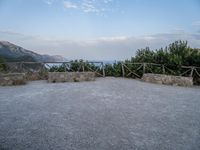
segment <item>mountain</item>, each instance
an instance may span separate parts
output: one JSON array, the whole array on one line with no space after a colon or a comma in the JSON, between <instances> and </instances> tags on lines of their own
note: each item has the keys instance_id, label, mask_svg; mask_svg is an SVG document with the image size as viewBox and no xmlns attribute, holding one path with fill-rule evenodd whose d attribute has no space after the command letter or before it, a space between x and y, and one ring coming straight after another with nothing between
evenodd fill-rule
<instances>
[{"instance_id":1,"label":"mountain","mask_svg":"<svg viewBox=\"0 0 200 150\"><path fill-rule=\"evenodd\" d=\"M56 56L45 55L41 55L36 53L29 50L27 50L21 47L6 41L0 41L0 57L4 58L5 61L26 61L43 62L62 62L67 60L64 57L56 55Z\"/></svg>"}]
</instances>

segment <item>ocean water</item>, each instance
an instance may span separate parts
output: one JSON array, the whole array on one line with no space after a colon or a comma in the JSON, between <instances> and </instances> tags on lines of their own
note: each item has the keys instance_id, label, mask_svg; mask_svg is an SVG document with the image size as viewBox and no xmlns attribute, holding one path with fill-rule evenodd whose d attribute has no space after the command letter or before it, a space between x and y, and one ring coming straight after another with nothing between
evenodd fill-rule
<instances>
[{"instance_id":1,"label":"ocean water","mask_svg":"<svg viewBox=\"0 0 200 150\"><path fill-rule=\"evenodd\" d=\"M117 62L116 60L102 60L104 61L98 60L93 60L91 61L87 61L90 63L95 65L96 66L101 66L101 63L99 62L103 62L104 66L106 64L113 64ZM54 66L57 66L58 67L62 65L64 63L56 62L54 63L46 63L45 66L46 68L50 68Z\"/></svg>"}]
</instances>

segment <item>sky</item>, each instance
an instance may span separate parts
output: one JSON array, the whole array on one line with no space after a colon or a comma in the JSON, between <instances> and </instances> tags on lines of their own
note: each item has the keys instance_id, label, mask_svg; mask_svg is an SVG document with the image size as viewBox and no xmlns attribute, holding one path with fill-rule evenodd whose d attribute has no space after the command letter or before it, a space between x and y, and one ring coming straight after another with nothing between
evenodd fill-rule
<instances>
[{"instance_id":1,"label":"sky","mask_svg":"<svg viewBox=\"0 0 200 150\"><path fill-rule=\"evenodd\" d=\"M200 48L200 0L0 0L0 41L7 41L41 54L61 55L68 59L106 60L123 60L135 55L137 49L148 47L155 49L166 46L176 40L187 40L190 46L194 48Z\"/></svg>"}]
</instances>

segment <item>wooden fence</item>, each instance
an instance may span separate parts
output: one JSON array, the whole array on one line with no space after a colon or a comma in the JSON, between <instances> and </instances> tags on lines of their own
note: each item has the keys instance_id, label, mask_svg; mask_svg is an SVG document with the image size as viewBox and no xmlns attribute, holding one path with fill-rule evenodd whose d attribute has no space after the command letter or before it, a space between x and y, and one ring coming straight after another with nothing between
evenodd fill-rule
<instances>
[{"instance_id":1,"label":"wooden fence","mask_svg":"<svg viewBox=\"0 0 200 150\"><path fill-rule=\"evenodd\" d=\"M30 72L28 73L34 72L38 72L49 71L54 72L59 71L60 66L61 67L64 69L61 71L66 72L84 72L88 71L93 72L98 76L103 77L105 77L105 73L104 66L103 62L96 62L90 61L92 62L10 62L0 63L0 72L6 72L4 73L12 72L25 73ZM74 68L72 67L77 66Z\"/></svg>"},{"instance_id":2,"label":"wooden fence","mask_svg":"<svg viewBox=\"0 0 200 150\"><path fill-rule=\"evenodd\" d=\"M94 72L97 76L104 77L106 76L105 71L105 67L103 62L94 62L90 61L92 62L10 62L0 63L0 72L2 72L6 70L6 72L30 72L28 73L34 72L51 71L56 72L54 71L59 71L61 65L64 72L85 72L89 71ZM150 73L167 74L181 76L197 77L200 78L200 67L192 66L174 66L166 64L145 63L121 63L121 70L122 74L121 75L122 77L126 77L141 78L144 73ZM74 69L73 66L77 66Z\"/></svg>"},{"instance_id":3,"label":"wooden fence","mask_svg":"<svg viewBox=\"0 0 200 150\"><path fill-rule=\"evenodd\" d=\"M191 77L198 76L196 77L200 78L200 67L192 66L176 66L164 64L146 63L121 63L122 67L122 76L125 77L130 77L141 78L144 73L152 73L167 74L181 76L186 76Z\"/></svg>"}]
</instances>

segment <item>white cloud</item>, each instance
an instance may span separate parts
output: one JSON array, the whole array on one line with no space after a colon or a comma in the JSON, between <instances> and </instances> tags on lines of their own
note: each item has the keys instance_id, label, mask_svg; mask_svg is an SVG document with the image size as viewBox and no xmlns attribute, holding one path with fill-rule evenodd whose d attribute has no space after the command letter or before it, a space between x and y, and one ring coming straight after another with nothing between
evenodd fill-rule
<instances>
[{"instance_id":1,"label":"white cloud","mask_svg":"<svg viewBox=\"0 0 200 150\"><path fill-rule=\"evenodd\" d=\"M125 36L117 36L113 37L101 37L96 40L109 41L120 41L127 40L127 37Z\"/></svg>"},{"instance_id":2,"label":"white cloud","mask_svg":"<svg viewBox=\"0 0 200 150\"><path fill-rule=\"evenodd\" d=\"M148 46L153 49L155 49L166 46L170 43L176 40L187 40L190 46L196 48L200 48L200 33L193 34L184 32L164 33L134 37L121 36L107 37L102 37L91 39L77 40L67 39L44 38L37 36L28 36L17 32L9 31L0 31L0 40L9 41L23 47L34 51L42 54L61 55L69 59L77 59L100 60L121 60L129 58L134 55L137 49L144 48Z\"/></svg>"},{"instance_id":3,"label":"white cloud","mask_svg":"<svg viewBox=\"0 0 200 150\"><path fill-rule=\"evenodd\" d=\"M11 30L0 30L0 36L2 36L2 37L10 39L10 38L13 39L11 38L16 38L20 40L34 39L37 37L33 36L32 36L21 33ZM0 40L4 40L2 39L0 39Z\"/></svg>"},{"instance_id":4,"label":"white cloud","mask_svg":"<svg viewBox=\"0 0 200 150\"><path fill-rule=\"evenodd\" d=\"M63 1L64 7L67 9L76 9L86 13L89 13L102 14L103 12L111 10L112 9L108 8L108 4L113 2L115 0L81 0L74 2L73 2L69 0L65 1Z\"/></svg>"},{"instance_id":5,"label":"white cloud","mask_svg":"<svg viewBox=\"0 0 200 150\"><path fill-rule=\"evenodd\" d=\"M64 1L63 3L65 8L70 9L71 8L75 9L78 8L78 5L69 1Z\"/></svg>"},{"instance_id":6,"label":"white cloud","mask_svg":"<svg viewBox=\"0 0 200 150\"><path fill-rule=\"evenodd\" d=\"M53 4L55 0L44 0L45 3L49 5L52 5Z\"/></svg>"},{"instance_id":7,"label":"white cloud","mask_svg":"<svg viewBox=\"0 0 200 150\"><path fill-rule=\"evenodd\" d=\"M200 26L200 21L196 21L191 24L194 26Z\"/></svg>"},{"instance_id":8,"label":"white cloud","mask_svg":"<svg viewBox=\"0 0 200 150\"><path fill-rule=\"evenodd\" d=\"M97 12L98 14L99 10L91 3L89 2L85 2L81 4L83 5L81 7L84 12Z\"/></svg>"},{"instance_id":9,"label":"white cloud","mask_svg":"<svg viewBox=\"0 0 200 150\"><path fill-rule=\"evenodd\" d=\"M18 35L20 36L21 34L23 37L24 34L16 32L17 31L7 30L0 30L0 31L1 34L5 34Z\"/></svg>"},{"instance_id":10,"label":"white cloud","mask_svg":"<svg viewBox=\"0 0 200 150\"><path fill-rule=\"evenodd\" d=\"M92 13L97 14L103 16L104 16L104 13L108 11L113 11L113 8L110 8L109 4L114 2L115 1L117 0L79 0L75 1L71 0L42 0L48 5L52 5L56 2L62 3L65 9L76 9L85 13Z\"/></svg>"},{"instance_id":11,"label":"white cloud","mask_svg":"<svg viewBox=\"0 0 200 150\"><path fill-rule=\"evenodd\" d=\"M200 21L196 21L192 23L192 25L197 32L198 33L200 33Z\"/></svg>"},{"instance_id":12,"label":"white cloud","mask_svg":"<svg viewBox=\"0 0 200 150\"><path fill-rule=\"evenodd\" d=\"M145 40L149 40L149 41L157 39L153 36L145 36L143 37Z\"/></svg>"},{"instance_id":13,"label":"white cloud","mask_svg":"<svg viewBox=\"0 0 200 150\"><path fill-rule=\"evenodd\" d=\"M109 3L113 1L114 0L104 0L104 3Z\"/></svg>"}]
</instances>

